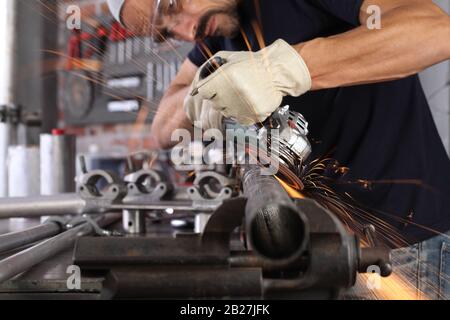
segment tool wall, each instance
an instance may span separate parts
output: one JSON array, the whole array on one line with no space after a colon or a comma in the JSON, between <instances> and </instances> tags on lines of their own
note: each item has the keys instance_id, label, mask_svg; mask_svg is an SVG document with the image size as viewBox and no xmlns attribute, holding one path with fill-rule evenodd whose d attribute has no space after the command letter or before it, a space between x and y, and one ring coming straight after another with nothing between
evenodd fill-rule
<instances>
[{"instance_id":1,"label":"tool wall","mask_svg":"<svg viewBox=\"0 0 450 320\"><path fill-rule=\"evenodd\" d=\"M155 44L150 37L136 37L129 33L106 13L102 13L87 20L97 23L86 23L87 18L83 21L81 30L68 30L65 25L61 26L67 53L67 61L60 77L61 101L65 124L75 126L101 124L126 123L135 122L139 111L146 106L147 122L151 122L162 95L176 75L192 44L180 43L162 44Z\"/></svg>"}]
</instances>

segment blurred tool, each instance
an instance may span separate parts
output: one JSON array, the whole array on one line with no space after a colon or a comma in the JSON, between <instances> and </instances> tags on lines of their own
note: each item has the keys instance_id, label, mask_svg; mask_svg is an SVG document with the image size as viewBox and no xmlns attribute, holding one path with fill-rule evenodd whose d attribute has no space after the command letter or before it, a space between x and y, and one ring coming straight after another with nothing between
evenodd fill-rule
<instances>
[{"instance_id":1,"label":"blurred tool","mask_svg":"<svg viewBox=\"0 0 450 320\"><path fill-rule=\"evenodd\" d=\"M0 106L0 197L4 197L8 196L8 168L7 163L9 146L16 143L17 139L17 124L16 119L11 117L11 111L10 107L6 106Z\"/></svg>"},{"instance_id":2,"label":"blurred tool","mask_svg":"<svg viewBox=\"0 0 450 320\"><path fill-rule=\"evenodd\" d=\"M18 2L13 0L5 0L1 2L0 15L0 36L3 44L0 48L0 75L1 79L0 88L0 197L4 197L8 195L7 161L7 151L10 145L16 144L17 131L13 129L17 124L11 116L10 112L13 105L17 103L16 97L17 93L15 87L17 77L16 66L18 39L18 30L17 26L18 10Z\"/></svg>"},{"instance_id":3,"label":"blurred tool","mask_svg":"<svg viewBox=\"0 0 450 320\"><path fill-rule=\"evenodd\" d=\"M165 91L175 77L186 55L192 48L192 44L179 42L167 46L156 44L149 36L137 36L128 31L118 22L99 11L83 18L80 30L69 31L65 28L58 31L66 37L67 47L67 56L66 71L61 79L61 92L65 93L62 97L65 125L78 126L121 123L134 123L139 112L145 107L148 117L144 120L150 123L155 113L154 111Z\"/></svg>"},{"instance_id":4,"label":"blurred tool","mask_svg":"<svg viewBox=\"0 0 450 320\"><path fill-rule=\"evenodd\" d=\"M38 196L40 193L40 179L39 174L40 170L39 159L39 147L29 147L22 145L11 146L8 151L8 193L9 197L19 197Z\"/></svg>"}]
</instances>

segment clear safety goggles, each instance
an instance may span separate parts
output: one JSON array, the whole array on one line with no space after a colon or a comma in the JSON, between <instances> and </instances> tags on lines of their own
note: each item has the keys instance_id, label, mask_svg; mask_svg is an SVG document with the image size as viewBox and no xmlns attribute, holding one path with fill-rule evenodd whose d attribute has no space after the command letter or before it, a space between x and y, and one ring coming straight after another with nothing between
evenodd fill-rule
<instances>
[{"instance_id":1,"label":"clear safety goggles","mask_svg":"<svg viewBox=\"0 0 450 320\"><path fill-rule=\"evenodd\" d=\"M173 27L177 25L176 17L182 10L182 0L155 0L155 7L153 17L151 23L152 35L153 39L157 42L163 42L168 40L174 38L172 31Z\"/></svg>"}]
</instances>

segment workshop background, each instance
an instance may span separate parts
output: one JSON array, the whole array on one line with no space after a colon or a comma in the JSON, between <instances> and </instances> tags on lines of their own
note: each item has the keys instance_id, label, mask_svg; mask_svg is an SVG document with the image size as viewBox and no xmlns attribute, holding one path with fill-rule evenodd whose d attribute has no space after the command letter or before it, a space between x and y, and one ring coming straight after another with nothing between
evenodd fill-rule
<instances>
[{"instance_id":1,"label":"workshop background","mask_svg":"<svg viewBox=\"0 0 450 320\"><path fill-rule=\"evenodd\" d=\"M20 85L17 92L19 104L28 110L42 112L43 126L46 132L58 124L62 126L69 125L85 136L87 141L90 136L101 137L96 146L92 147L97 152L104 152L101 147L107 145L109 151L111 143L117 147L113 153L123 153L126 149L121 146L122 142L126 141L133 130L134 125L122 125L136 120L136 115L110 112L101 115L96 109L105 109L99 101L103 98L96 92L84 97L88 101L93 98L92 108L86 111L77 111L72 115L68 109L77 107L69 105L78 102L73 101L77 92L72 92L64 82L67 72L62 67L66 61L64 54L67 54L71 33L67 30L64 16L68 5L77 4L83 9L83 32L87 27L86 20L92 19L110 26L111 22L104 1L98 0L74 1L58 1L58 5L50 1L20 0L18 28L19 42L17 65L19 70L19 77ZM450 101L450 62L444 62L425 71L421 75L422 82L430 104L438 128L447 150L450 148L450 119L449 115ZM119 56L117 61L106 61L109 66L124 67L118 72L126 77L128 73L133 76L136 72L134 64L138 64L143 68L140 62L121 61ZM450 0L437 0L436 2L449 13ZM138 58L144 54L146 49L148 54L149 42L143 39L142 46L143 52L138 51ZM80 141L81 151L89 151L88 146L90 142ZM157 80L157 86L166 86L168 79ZM165 70L158 70L154 75L164 77ZM85 89L81 83L78 89L89 91L87 82ZM157 100L153 100L152 109L153 111ZM59 52L63 55L56 55L53 51ZM125 52L130 44L125 44ZM141 74L143 81L147 75ZM143 130L141 134L145 135L147 131ZM157 88L158 94L162 88ZM150 91L145 93L151 95Z\"/></svg>"},{"instance_id":2,"label":"workshop background","mask_svg":"<svg viewBox=\"0 0 450 320\"><path fill-rule=\"evenodd\" d=\"M167 44L155 44L149 37L134 38L112 19L104 0L17 0L16 20L10 21L3 6L12 1L0 1L0 38L8 40L6 45L0 47L0 137L0 197L50 195L55 182L42 179L48 171L58 172L52 161L44 157L46 143L62 143L67 151L67 160L75 163L76 155L83 155L83 161L77 164L77 173L70 172L64 177L53 175L58 180L71 182L69 188L58 185L59 192L75 192L74 176L87 172L85 165L90 169L110 169L124 176L128 156L152 146L153 142L149 133L152 120L162 95L176 74L192 44L174 43L175 49ZM450 60L425 70L420 75L434 118L445 147L450 155ZM67 11L74 5L81 10L81 30L70 30L66 22L74 11ZM18 131L14 139L6 135L11 128L10 124L3 126L5 107L8 120L18 121L12 125ZM436 0L438 4L450 14L450 0ZM6 232L11 225L0 225L0 235ZM3 179L7 175L14 181L22 182L12 184ZM9 152L8 147L16 145L21 148ZM168 207L166 211L173 215L173 209ZM24 162L11 160L13 156ZM5 165L9 156L9 168Z\"/></svg>"},{"instance_id":3,"label":"workshop background","mask_svg":"<svg viewBox=\"0 0 450 320\"><path fill-rule=\"evenodd\" d=\"M162 61L153 55L148 56L150 45L149 39L142 39L140 44L136 41L112 37L110 44L118 51L118 57L89 57L106 63L103 69L110 71L109 77L115 79L120 75L123 83L115 83L115 89L123 91L121 98L128 101L120 105L108 105L111 101L111 91L91 88L95 78L83 77L79 75L83 70L68 70L67 61L70 54L70 40L75 35L67 29L65 18L67 6L75 4L82 8L83 16L83 32L96 32L94 22L102 22L107 29L113 27L103 0L51 1L20 0L19 6L18 26L17 30L18 42L16 66L17 74L17 101L26 110L41 113L43 132L47 132L56 127L65 127L79 136L78 143L78 152L107 156L113 155L119 157L126 155L130 148L139 150L142 137L148 138L148 126L134 123L138 118L136 109L120 113L120 109L141 108L128 99L133 94L151 99L146 123L151 122L151 116L155 110L159 96L170 80L179 64L179 57L170 53L166 53L173 61L172 67L164 67ZM450 62L444 62L425 71L420 76L441 136L446 148L450 150ZM438 4L449 13L450 0L436 0ZM81 35L85 53L89 51L90 41L86 36ZM128 90L117 86L132 86L134 80L139 82L139 88ZM150 71L154 87L148 89L149 85L145 83L148 75ZM37 143L38 136L31 134L29 144ZM143 48L133 47L134 53L130 56L131 46L139 46ZM77 46L76 41L71 44Z\"/></svg>"},{"instance_id":4,"label":"workshop background","mask_svg":"<svg viewBox=\"0 0 450 320\"><path fill-rule=\"evenodd\" d=\"M163 92L175 75L185 55L191 48L191 44L177 43L175 50L170 47L153 43L150 38L134 38L112 19L104 0L75 0L65 1L17 0L16 21L12 22L5 15L1 20L0 37L14 41L0 48L0 56L8 57L11 50L15 51L12 59L0 59L0 86L1 90L0 105L13 104L20 109L23 118L18 129L17 141L3 139L0 144L0 186L5 184L6 169L7 149L10 144L25 145L31 147L40 145L40 133L51 133L54 128L64 128L66 135L77 135L76 147L77 153L85 155L89 168L108 168L116 170L123 168L126 156L152 146L153 142L149 133L152 120ZM426 70L420 75L437 127L446 149L450 153L450 62L447 61ZM74 13L70 8L74 6L81 9L81 30L69 30L67 23ZM34 195L40 193L39 184L28 190L18 190L18 194ZM435 0L443 9L450 13L450 0ZM15 195L6 191L0 188L0 195ZM32 177L22 177L26 180L37 180ZM6 14L3 7L0 14ZM5 6L7 2L3 1L0 5ZM4 77L9 74L9 81Z\"/></svg>"}]
</instances>

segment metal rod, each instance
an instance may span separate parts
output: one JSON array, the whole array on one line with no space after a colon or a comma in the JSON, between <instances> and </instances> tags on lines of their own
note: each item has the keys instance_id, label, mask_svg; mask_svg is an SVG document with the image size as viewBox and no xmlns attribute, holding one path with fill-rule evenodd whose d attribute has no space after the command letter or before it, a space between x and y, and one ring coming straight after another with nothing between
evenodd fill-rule
<instances>
[{"instance_id":1,"label":"metal rod","mask_svg":"<svg viewBox=\"0 0 450 320\"><path fill-rule=\"evenodd\" d=\"M40 139L41 185L41 195L55 195L75 192L75 188L76 186L74 178L76 175L76 136L69 135L62 133L64 134L41 134Z\"/></svg>"},{"instance_id":2,"label":"metal rod","mask_svg":"<svg viewBox=\"0 0 450 320\"><path fill-rule=\"evenodd\" d=\"M271 263L265 259L260 258L260 257L253 254L250 252L246 251L244 252L232 252L228 260L229 263L232 268L260 268L264 271L281 271L298 270L306 268L307 264L307 260L305 259L299 260L298 263L291 265L291 269Z\"/></svg>"},{"instance_id":3,"label":"metal rod","mask_svg":"<svg viewBox=\"0 0 450 320\"><path fill-rule=\"evenodd\" d=\"M216 208L211 206L207 206L197 207L193 206L193 202L156 202L153 204L145 204L141 205L137 204L123 204L113 205L108 209L114 211L128 210L149 211L163 211L167 209L173 209L174 212L184 211L189 212L214 212Z\"/></svg>"},{"instance_id":4,"label":"metal rod","mask_svg":"<svg viewBox=\"0 0 450 320\"><path fill-rule=\"evenodd\" d=\"M44 216L67 215L76 215L84 213L87 203L76 194L62 194L64 195L17 198L4 198L0 199L0 219L18 217L27 218Z\"/></svg>"},{"instance_id":5,"label":"metal rod","mask_svg":"<svg viewBox=\"0 0 450 320\"><path fill-rule=\"evenodd\" d=\"M41 240L49 238L58 234L62 231L61 227L58 223L54 222L47 222L47 223L28 229L22 231L1 235L0 236L0 254L16 249L29 244L35 243Z\"/></svg>"},{"instance_id":6,"label":"metal rod","mask_svg":"<svg viewBox=\"0 0 450 320\"><path fill-rule=\"evenodd\" d=\"M18 0L4 0L0 2L0 36L3 44L0 48L0 77L2 81L0 83L0 104L6 113L9 113L8 107L17 103L16 98L17 88L16 84L17 74L17 64L16 64L18 36L17 20L18 16ZM0 197L4 197L8 196L7 150L9 146L15 144L17 139L17 132L15 124L11 123L8 115L7 118L0 121Z\"/></svg>"},{"instance_id":7,"label":"metal rod","mask_svg":"<svg viewBox=\"0 0 450 320\"><path fill-rule=\"evenodd\" d=\"M19 198L0 198L0 219L12 218L16 217L27 218L46 216L59 216L70 215L91 214L109 212L122 212L123 210L138 211L163 211L169 208L176 212L184 211L185 212L213 212L216 208L209 206L194 206L192 201L162 202L158 202L146 204L113 204L103 201L94 199L88 200L84 200L77 194L64 194L52 196L46 196Z\"/></svg>"},{"instance_id":8,"label":"metal rod","mask_svg":"<svg viewBox=\"0 0 450 320\"><path fill-rule=\"evenodd\" d=\"M17 21L18 15L18 0L3 0L0 5L0 35L3 41L3 45L0 49L2 59L0 61L0 69L2 81L0 88L0 105L16 104L16 92L17 94L16 83L17 75L16 68L17 46L19 38L18 35Z\"/></svg>"},{"instance_id":9,"label":"metal rod","mask_svg":"<svg viewBox=\"0 0 450 320\"><path fill-rule=\"evenodd\" d=\"M87 223L84 223L76 227L60 234L48 240L42 242L28 249L0 261L0 284L30 269L34 266L57 254L73 245L78 238L84 236L91 234L94 230L93 226ZM106 215L96 220L96 221L100 227L107 226L119 220L121 215Z\"/></svg>"},{"instance_id":10,"label":"metal rod","mask_svg":"<svg viewBox=\"0 0 450 320\"><path fill-rule=\"evenodd\" d=\"M146 215L142 212L138 210L124 210L123 213L122 224L123 222L123 227L127 234L135 234L133 235L141 234L145 234L146 230Z\"/></svg>"},{"instance_id":11,"label":"metal rod","mask_svg":"<svg viewBox=\"0 0 450 320\"><path fill-rule=\"evenodd\" d=\"M262 274L261 269L232 269L224 267L205 268L190 268L182 269L164 268L142 269L134 267L126 269L112 269L105 279L101 297L101 299L153 299L215 298L226 297L236 297L250 299L260 298L262 295Z\"/></svg>"},{"instance_id":12,"label":"metal rod","mask_svg":"<svg viewBox=\"0 0 450 320\"><path fill-rule=\"evenodd\" d=\"M287 193L276 179L272 176L262 175L259 167L250 167L245 169L242 180L245 195L248 199L246 209L246 223L247 235L251 249L261 256L270 260L287 261L301 256L306 247L308 236L308 231L307 218L301 213Z\"/></svg>"}]
</instances>

